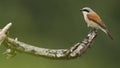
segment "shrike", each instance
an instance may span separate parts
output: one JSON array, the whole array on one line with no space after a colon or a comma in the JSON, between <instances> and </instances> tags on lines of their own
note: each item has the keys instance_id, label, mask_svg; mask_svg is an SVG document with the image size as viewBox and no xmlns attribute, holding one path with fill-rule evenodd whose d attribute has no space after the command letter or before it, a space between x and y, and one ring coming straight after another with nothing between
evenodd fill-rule
<instances>
[{"instance_id":1,"label":"shrike","mask_svg":"<svg viewBox=\"0 0 120 68\"><path fill-rule=\"evenodd\" d=\"M85 7L79 10L82 11L84 18L89 28L90 27L91 27L95 29L100 29L104 32L113 40L113 38L106 27L106 26L102 21L98 14L94 12L91 8L87 7Z\"/></svg>"}]
</instances>

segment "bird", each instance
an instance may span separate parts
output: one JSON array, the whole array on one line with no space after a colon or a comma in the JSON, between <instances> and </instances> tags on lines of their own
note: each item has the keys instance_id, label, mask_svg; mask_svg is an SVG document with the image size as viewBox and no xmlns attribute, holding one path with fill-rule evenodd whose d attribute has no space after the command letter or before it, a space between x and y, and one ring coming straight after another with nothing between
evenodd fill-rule
<instances>
[{"instance_id":1,"label":"bird","mask_svg":"<svg viewBox=\"0 0 120 68\"><path fill-rule=\"evenodd\" d=\"M103 22L99 15L94 11L90 8L89 7L85 7L79 10L82 11L85 21L86 22L88 27L90 27L94 29L99 29L103 31L104 33L105 31L105 35L106 33L113 41L113 38L108 30L106 26Z\"/></svg>"}]
</instances>

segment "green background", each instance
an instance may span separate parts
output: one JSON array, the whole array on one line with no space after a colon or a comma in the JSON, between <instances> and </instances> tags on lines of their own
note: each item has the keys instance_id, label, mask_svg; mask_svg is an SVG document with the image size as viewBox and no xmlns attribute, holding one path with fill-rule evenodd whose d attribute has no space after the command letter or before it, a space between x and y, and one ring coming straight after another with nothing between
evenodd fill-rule
<instances>
[{"instance_id":1,"label":"green background","mask_svg":"<svg viewBox=\"0 0 120 68\"><path fill-rule=\"evenodd\" d=\"M0 0L0 26L1 28L7 24L8 23L12 21L13 25L10 30L10 37L14 38L17 37L21 41L31 44L35 46L47 48L53 48L57 49L62 48L68 48L80 41L85 37L89 31L89 27L88 29L87 27L82 14L79 10L80 8L87 7L85 6L90 7L100 15L102 19L105 23L112 34L114 38L114 40L112 40L101 31L98 31L98 35L94 42L93 41L92 48L87 49L87 52L80 57L74 59L68 60L61 60L51 59L40 57L35 56L23 53L19 53L13 58L8 60L5 58L7 57L2 54L5 50L5 47L3 46L0 47L0 68L119 68L120 66L120 29L120 0Z\"/></svg>"}]
</instances>

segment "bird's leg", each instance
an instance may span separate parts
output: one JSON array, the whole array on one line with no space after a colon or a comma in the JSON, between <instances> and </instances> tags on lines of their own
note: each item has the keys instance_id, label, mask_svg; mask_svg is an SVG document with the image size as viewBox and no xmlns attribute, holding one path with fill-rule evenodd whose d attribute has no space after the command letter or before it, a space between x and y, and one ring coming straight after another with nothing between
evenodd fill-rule
<instances>
[{"instance_id":1,"label":"bird's leg","mask_svg":"<svg viewBox=\"0 0 120 68\"><path fill-rule=\"evenodd\" d=\"M97 33L97 29L93 28L93 32L94 30L96 34Z\"/></svg>"},{"instance_id":2,"label":"bird's leg","mask_svg":"<svg viewBox=\"0 0 120 68\"><path fill-rule=\"evenodd\" d=\"M97 32L97 29L93 28L91 28L89 32L89 33L93 31Z\"/></svg>"}]
</instances>

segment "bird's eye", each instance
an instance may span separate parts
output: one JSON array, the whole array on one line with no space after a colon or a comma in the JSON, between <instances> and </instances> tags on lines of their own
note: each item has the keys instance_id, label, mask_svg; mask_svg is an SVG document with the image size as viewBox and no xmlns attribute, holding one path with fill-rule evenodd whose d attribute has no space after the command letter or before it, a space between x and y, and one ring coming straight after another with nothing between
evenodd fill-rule
<instances>
[{"instance_id":1,"label":"bird's eye","mask_svg":"<svg viewBox=\"0 0 120 68\"><path fill-rule=\"evenodd\" d=\"M83 11L90 12L89 10L85 9L83 9Z\"/></svg>"}]
</instances>

